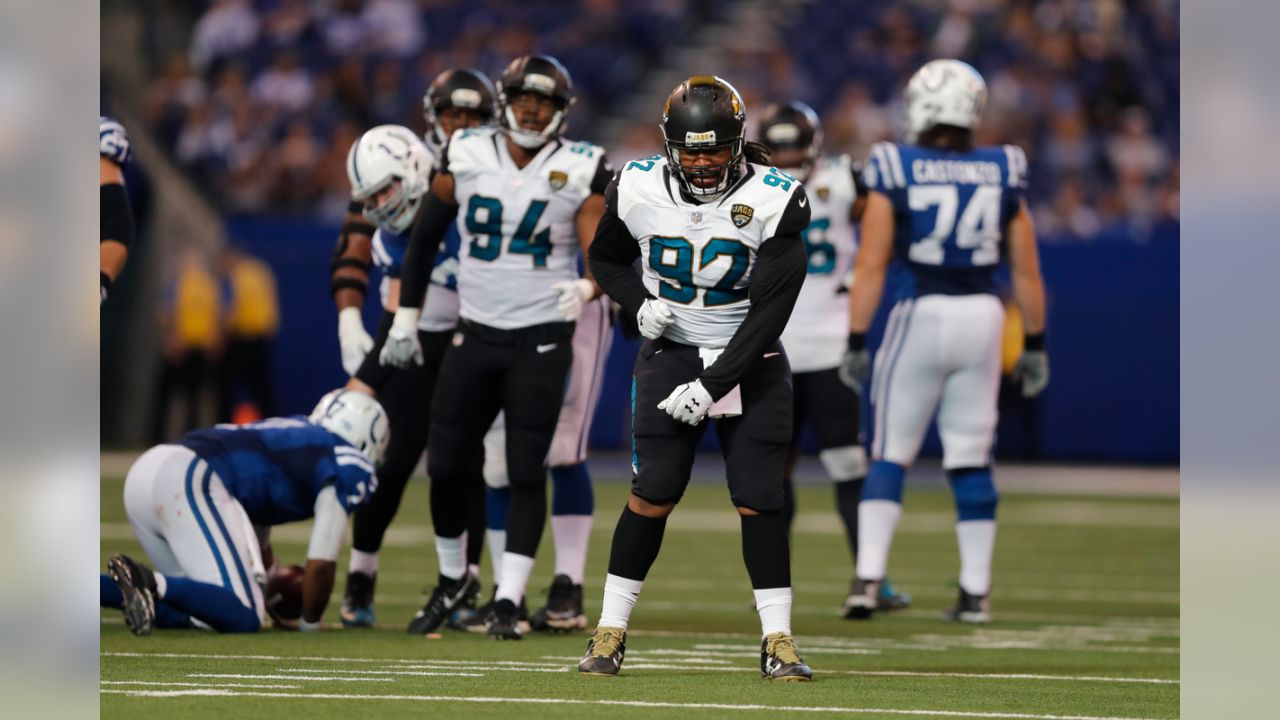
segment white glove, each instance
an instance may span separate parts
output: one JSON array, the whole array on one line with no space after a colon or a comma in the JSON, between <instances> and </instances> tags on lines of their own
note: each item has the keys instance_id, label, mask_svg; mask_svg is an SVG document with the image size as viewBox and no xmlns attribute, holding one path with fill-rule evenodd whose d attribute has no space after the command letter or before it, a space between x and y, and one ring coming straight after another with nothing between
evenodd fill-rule
<instances>
[{"instance_id":1,"label":"white glove","mask_svg":"<svg viewBox=\"0 0 1280 720\"><path fill-rule=\"evenodd\" d=\"M639 330L642 336L649 339L656 339L661 336L667 327L675 320L670 308L664 301L656 299L646 299L637 314L637 319Z\"/></svg>"},{"instance_id":2,"label":"white glove","mask_svg":"<svg viewBox=\"0 0 1280 720\"><path fill-rule=\"evenodd\" d=\"M581 313L583 304L591 300L595 293L594 284L588 279L577 279L557 282L550 287L560 294L558 307L559 311L566 321L576 321Z\"/></svg>"},{"instance_id":3,"label":"white glove","mask_svg":"<svg viewBox=\"0 0 1280 720\"><path fill-rule=\"evenodd\" d=\"M374 340L367 332L363 324L361 313L359 307L347 307L338 312L338 334L344 371L350 376L354 376L368 353L374 346Z\"/></svg>"},{"instance_id":4,"label":"white glove","mask_svg":"<svg viewBox=\"0 0 1280 720\"><path fill-rule=\"evenodd\" d=\"M869 352L865 349L858 350L847 350L843 356L838 371L838 375L842 382L860 396L863 394L871 373L871 360Z\"/></svg>"},{"instance_id":5,"label":"white glove","mask_svg":"<svg viewBox=\"0 0 1280 720\"><path fill-rule=\"evenodd\" d=\"M400 368L407 368L414 364L421 366L424 362L423 352L418 339L417 327L420 311L416 308L399 307L396 311L389 331L380 354L379 360L382 365Z\"/></svg>"},{"instance_id":6,"label":"white glove","mask_svg":"<svg viewBox=\"0 0 1280 720\"><path fill-rule=\"evenodd\" d=\"M1021 354L1016 362L1012 372L1012 379L1021 385L1023 397L1033 398L1045 389L1049 381L1049 367L1046 351L1025 351Z\"/></svg>"},{"instance_id":7,"label":"white glove","mask_svg":"<svg viewBox=\"0 0 1280 720\"><path fill-rule=\"evenodd\" d=\"M677 386L667 398L658 404L658 409L663 410L676 420L695 426L705 418L713 403L713 399L698 379L694 381Z\"/></svg>"}]
</instances>

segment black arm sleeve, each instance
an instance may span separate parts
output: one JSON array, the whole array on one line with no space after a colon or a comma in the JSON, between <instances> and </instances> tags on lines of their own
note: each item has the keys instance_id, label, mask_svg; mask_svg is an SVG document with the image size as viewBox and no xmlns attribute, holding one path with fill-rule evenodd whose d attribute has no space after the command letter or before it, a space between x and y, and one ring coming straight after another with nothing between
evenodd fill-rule
<instances>
[{"instance_id":1,"label":"black arm sleeve","mask_svg":"<svg viewBox=\"0 0 1280 720\"><path fill-rule=\"evenodd\" d=\"M126 188L120 183L100 184L100 242L109 241L119 242L128 247L131 243L135 233L134 221Z\"/></svg>"},{"instance_id":2,"label":"black arm sleeve","mask_svg":"<svg viewBox=\"0 0 1280 720\"><path fill-rule=\"evenodd\" d=\"M622 307L624 312L634 317L645 300L651 297L632 264L640 255L639 245L617 213L617 183L616 179L609 184L605 193L606 208L589 249L589 260L591 272L605 293Z\"/></svg>"},{"instance_id":3,"label":"black arm sleeve","mask_svg":"<svg viewBox=\"0 0 1280 720\"><path fill-rule=\"evenodd\" d=\"M590 188L591 194L605 194L613 178L614 173L608 161L607 154L602 151L601 156L594 173Z\"/></svg>"},{"instance_id":4,"label":"black arm sleeve","mask_svg":"<svg viewBox=\"0 0 1280 720\"><path fill-rule=\"evenodd\" d=\"M719 400L737 384L753 362L759 359L780 337L789 319L807 272L807 256L799 234L809 224L810 212L805 191L801 188L796 191L784 213L775 235L765 241L757 251L748 290L751 305L747 315L718 359L702 373L700 380L713 399Z\"/></svg>"},{"instance_id":5,"label":"black arm sleeve","mask_svg":"<svg viewBox=\"0 0 1280 720\"><path fill-rule=\"evenodd\" d=\"M402 268L399 307L421 308L441 241L456 218L458 211L458 205L443 201L429 190L412 229Z\"/></svg>"},{"instance_id":6,"label":"black arm sleeve","mask_svg":"<svg viewBox=\"0 0 1280 720\"><path fill-rule=\"evenodd\" d=\"M869 190L863 177L863 165L855 160L851 162L853 184L855 188L855 199L867 197Z\"/></svg>"}]
</instances>

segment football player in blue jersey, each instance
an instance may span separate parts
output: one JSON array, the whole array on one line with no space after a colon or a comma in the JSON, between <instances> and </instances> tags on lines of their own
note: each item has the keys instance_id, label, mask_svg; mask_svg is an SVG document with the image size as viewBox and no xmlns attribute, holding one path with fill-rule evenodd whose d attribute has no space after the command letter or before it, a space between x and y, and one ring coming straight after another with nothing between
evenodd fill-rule
<instances>
[{"instance_id":1,"label":"football player in blue jersey","mask_svg":"<svg viewBox=\"0 0 1280 720\"><path fill-rule=\"evenodd\" d=\"M122 609L127 626L137 635L147 635L155 628L205 627L220 632L255 632L260 628L265 611L262 585L266 578L257 529L315 517L303 580L302 614L297 629L317 630L335 582L336 565L350 512L370 499L377 487L375 469L387 448L389 429L384 409L369 395L337 389L325 395L309 416L274 418L247 425L220 425L187 433L178 444L161 444L145 452L131 467L125 480L124 501L130 522L155 570L123 554L112 557L100 582L100 605Z\"/></svg>"},{"instance_id":2,"label":"football player in blue jersey","mask_svg":"<svg viewBox=\"0 0 1280 720\"><path fill-rule=\"evenodd\" d=\"M133 216L125 186L123 167L131 160L131 148L128 136L122 125L111 118L100 116L100 302L105 302L109 290L126 263L129 247L135 232Z\"/></svg>"},{"instance_id":3,"label":"football player in blue jersey","mask_svg":"<svg viewBox=\"0 0 1280 720\"><path fill-rule=\"evenodd\" d=\"M448 138L457 130L492 123L496 94L488 78L475 70L457 69L442 72L430 85L422 100L428 128L423 145L406 127L382 125L367 131L350 150L347 168L353 196L331 267L331 287L338 310L338 329L344 369L352 376L346 387L377 396L387 409L393 439L379 473L381 489L377 497L355 514L349 571L340 618L346 627L369 627L375 622L373 604L380 548L386 532L398 510L405 488L427 444L431 400L442 358L458 319L456 278L459 237L455 226L448 230L437 253L424 308L417 325L418 340L425 350L423 364L404 368L383 367L377 360L398 306L401 272L410 231ZM483 487L478 466L471 471L476 479L469 509L467 561L476 575L484 536ZM375 264L381 273L380 297L383 310L376 341L365 331L361 315L370 269ZM446 610L473 607L478 588L471 584ZM410 623L409 632L419 633L419 623Z\"/></svg>"},{"instance_id":4,"label":"football player in blue jersey","mask_svg":"<svg viewBox=\"0 0 1280 720\"><path fill-rule=\"evenodd\" d=\"M905 471L914 460L935 410L944 452L943 463L958 509L957 535L961 564L958 603L944 614L949 619L972 623L990 622L990 592L997 498L991 467L996 423L1004 310L997 293L995 272L1002 261L1010 266L1013 292L1025 323L1025 348L1013 372L1025 396L1034 397L1047 386L1049 371L1044 347L1045 303L1032 220L1024 197L1028 167L1023 151L1015 146L973 147L973 133L984 107L988 90L976 69L958 60L935 60L922 67L909 81L905 94L910 144L879 143L872 147L864 176L869 191L850 300L850 333L840 372L846 383L862 394L873 375L865 338L881 296L890 260L903 262L909 281L900 289L875 361L874 381L869 389L875 414L872 462L859 507L859 548L851 609L856 616L868 617L875 609L901 507Z\"/></svg>"}]
</instances>

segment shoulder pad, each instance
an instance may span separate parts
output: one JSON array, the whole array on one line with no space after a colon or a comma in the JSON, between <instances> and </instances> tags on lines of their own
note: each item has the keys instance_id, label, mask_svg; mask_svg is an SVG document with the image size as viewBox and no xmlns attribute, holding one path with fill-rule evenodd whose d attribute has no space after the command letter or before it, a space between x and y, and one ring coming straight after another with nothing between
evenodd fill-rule
<instances>
[{"instance_id":1,"label":"shoulder pad","mask_svg":"<svg viewBox=\"0 0 1280 720\"><path fill-rule=\"evenodd\" d=\"M900 189L906 187L906 177L899 146L894 143L886 142L879 142L872 146L864 173L864 178L869 188L873 190L885 190Z\"/></svg>"},{"instance_id":2,"label":"shoulder pad","mask_svg":"<svg viewBox=\"0 0 1280 720\"><path fill-rule=\"evenodd\" d=\"M1003 145L1007 166L1007 183L1010 187L1022 189L1027 188L1028 163L1024 151L1018 145Z\"/></svg>"}]
</instances>

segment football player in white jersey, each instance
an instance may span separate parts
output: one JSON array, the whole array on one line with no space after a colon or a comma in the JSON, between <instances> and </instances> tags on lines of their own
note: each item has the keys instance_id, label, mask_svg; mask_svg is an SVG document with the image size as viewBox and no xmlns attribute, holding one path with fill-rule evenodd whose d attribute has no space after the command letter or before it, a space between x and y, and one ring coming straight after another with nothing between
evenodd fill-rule
<instances>
[{"instance_id":1,"label":"football player in white jersey","mask_svg":"<svg viewBox=\"0 0 1280 720\"><path fill-rule=\"evenodd\" d=\"M768 679L806 682L813 674L798 653L791 630L792 596L783 479L791 436L793 402L788 361L779 340L804 281L806 260L800 234L811 220L808 200L800 181L768 164L768 149L745 138L746 108L737 90L718 76L695 76L680 84L668 98L661 123L667 154L628 163L609 187L606 212L589 251L592 270L610 297L635 317L646 340L637 358L632 387L633 431L633 485L614 533L601 617L578 671L590 675L616 675L623 663L628 619L661 545L666 521L688 484L697 445L709 425L715 424L724 453L730 496L741 517L743 552L762 626L761 673ZM639 257L642 275L632 268Z\"/></svg>"},{"instance_id":2,"label":"football player in white jersey","mask_svg":"<svg viewBox=\"0 0 1280 720\"><path fill-rule=\"evenodd\" d=\"M944 463L959 516L956 529L961 562L958 603L945 613L948 619L972 623L989 623L991 574L998 497L991 472L999 386L1004 309L997 295L995 273L1001 261L1006 260L1027 336L1013 375L1028 398L1040 393L1048 383L1048 360L1044 351L1045 305L1033 224L1024 197L1028 165L1020 147L973 147L973 134L988 95L982 76L965 62L938 59L923 66L908 82L906 96L909 144L879 143L872 148L865 175L869 193L851 292L848 347L840 376L861 394L872 369L864 338L880 300L888 264L894 256L910 271L890 316L888 330L876 356L874 382L870 389L875 415L872 463L859 509L859 545L852 609L867 616L876 608L877 587L885 576L891 542L899 518L905 471L914 460L936 409Z\"/></svg>"},{"instance_id":3,"label":"football player in white jersey","mask_svg":"<svg viewBox=\"0 0 1280 720\"><path fill-rule=\"evenodd\" d=\"M858 505L868 468L860 422L860 398L840 380L837 370L845 348L848 322L847 283L852 272L856 246L854 226L864 209L866 192L860 176L862 168L846 154L822 156L822 128L817 114L803 102L770 105L759 127L759 141L769 148L774 164L801 181L807 189L812 208L810 224L801 234L808 260L806 280L782 339L792 368L795 405L794 434L785 485L787 503L785 513L790 528L795 510L792 474L803 427L811 424L817 439L820 461L834 483L837 510L842 520L851 554L857 557ZM897 609L909 606L910 597L893 591L887 580L881 585L880 609ZM850 618L848 602L842 612Z\"/></svg>"},{"instance_id":4,"label":"football player in white jersey","mask_svg":"<svg viewBox=\"0 0 1280 720\"><path fill-rule=\"evenodd\" d=\"M427 124L426 145L405 127L388 125L370 129L352 146L347 167L353 200L335 252L331 283L338 311L338 329L344 367L352 376L346 388L378 396L386 409L393 433L380 474L381 492L355 514L349 571L340 616L345 627L365 627L374 625L373 601L380 547L427 442L430 402L442 358L459 316L452 269L456 267L456 232L438 255L431 288L417 326L419 341L427 350L425 364L404 369L384 367L377 360L399 300L399 280L409 229L418 214L444 139L457 130L493 122L497 95L486 75L470 69L445 70L433 80L423 99ZM360 318L371 260L382 273L380 293L383 310L376 343L367 333ZM470 507L469 561L478 563L483 537L482 497L477 493Z\"/></svg>"},{"instance_id":5,"label":"football player in white jersey","mask_svg":"<svg viewBox=\"0 0 1280 720\"><path fill-rule=\"evenodd\" d=\"M123 167L131 158L130 142L127 133L121 124L110 118L100 115L100 303L105 301L110 287L124 267L135 230L133 217L123 175Z\"/></svg>"},{"instance_id":6,"label":"football player in white jersey","mask_svg":"<svg viewBox=\"0 0 1280 720\"><path fill-rule=\"evenodd\" d=\"M424 361L415 329L432 262L441 238L455 219L461 219L462 241L459 272L460 323L444 359L432 407L428 457L441 577L436 592L453 597L474 584L463 554L467 492L466 469L483 455L483 437L500 410L504 412L511 499L501 577L487 625L490 636L519 640L518 614L547 514L545 464L559 415L566 376L572 360L572 336L584 304L600 295L593 281L578 274L579 252L589 241L604 210L603 194L611 175L603 148L559 137L574 93L568 71L553 57L534 55L515 59L504 71L499 82L499 128L474 128L452 136L411 237L402 279L400 302L381 353L382 363L403 367Z\"/></svg>"}]
</instances>

